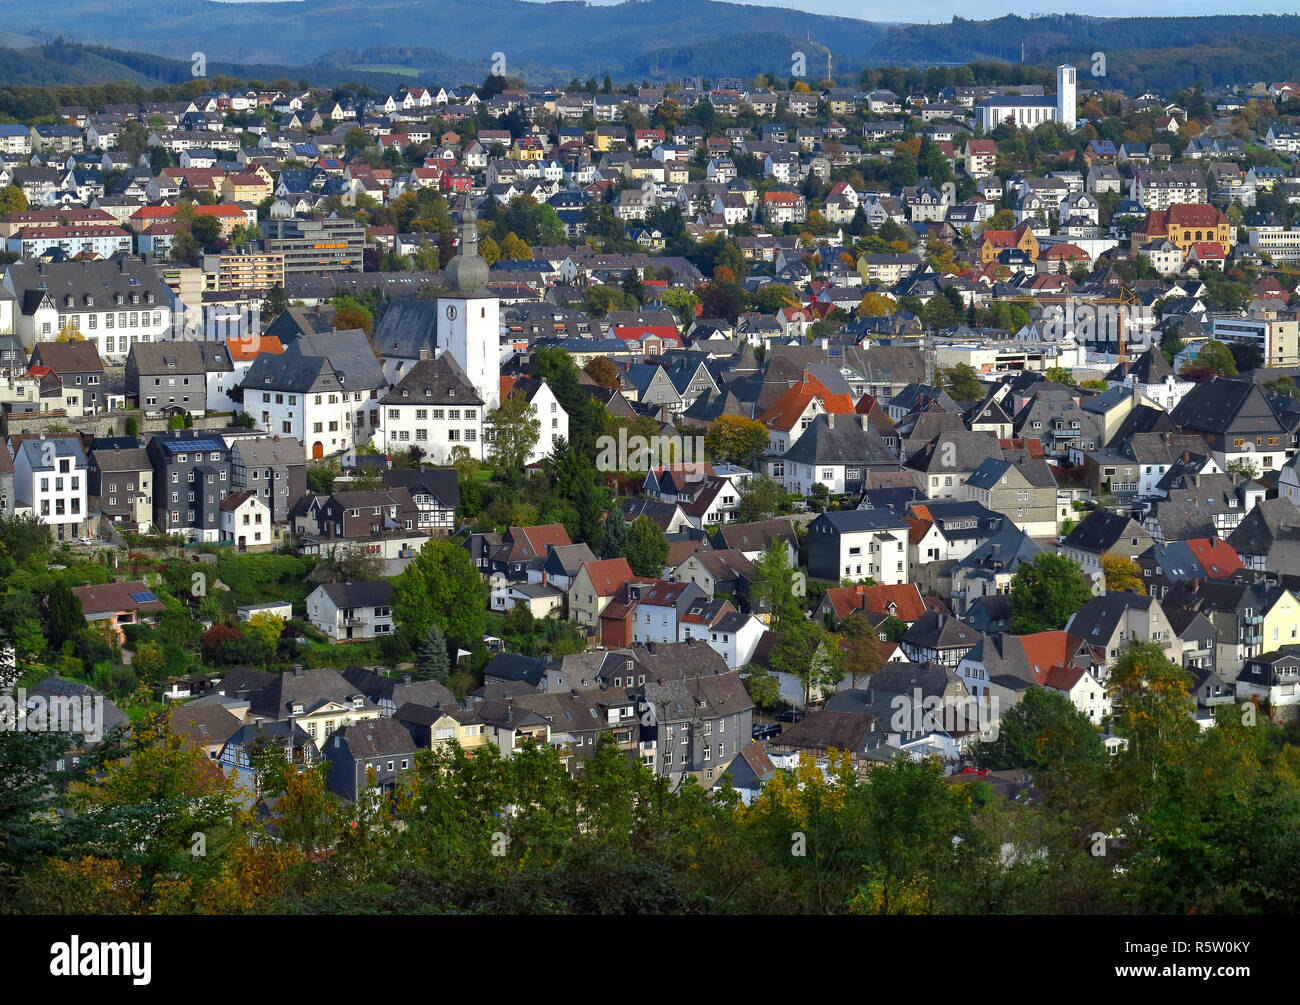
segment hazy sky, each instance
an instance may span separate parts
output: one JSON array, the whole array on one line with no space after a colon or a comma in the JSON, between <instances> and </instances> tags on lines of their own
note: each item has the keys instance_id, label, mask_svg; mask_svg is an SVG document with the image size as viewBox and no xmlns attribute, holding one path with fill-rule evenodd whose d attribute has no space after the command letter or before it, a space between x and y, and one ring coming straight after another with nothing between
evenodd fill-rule
<instances>
[{"instance_id":1,"label":"hazy sky","mask_svg":"<svg viewBox=\"0 0 1300 1005\"><path fill-rule=\"evenodd\" d=\"M794 8L815 13L840 15L878 22L949 22L955 13L967 19L980 20L996 18L1013 12L1028 15L1034 13L1061 13L1066 9L1050 5L1037 8L1032 4L1024 6L1014 5L1004 0L969 0L960 4L947 0L913 0L907 3L860 3L853 0L749 0L756 5ZM1074 8L1079 12L1100 16L1162 16L1226 14L1294 13L1292 9L1279 10L1277 4L1254 0L1231 0L1225 3L1213 3L1206 0L1176 0L1172 3L1163 3L1156 0L1094 0L1083 9ZM618 2L616 0L588 0L594 3ZM1300 2L1294 8L1300 12Z\"/></svg>"},{"instance_id":2,"label":"hazy sky","mask_svg":"<svg viewBox=\"0 0 1300 1005\"><path fill-rule=\"evenodd\" d=\"M986 20L1017 12L1024 16L1036 13L1062 13L1060 8L1017 7L1006 0L967 0L961 4L946 0L913 0L907 3L859 3L852 0L748 0L752 5L785 7L823 14L833 14L880 22L949 22L955 13L972 20ZM1207 0L1177 0L1173 3L1163 3L1158 0L1092 0L1085 13L1108 17L1137 16L1187 16L1217 14L1292 14L1300 12L1300 0L1293 9L1278 10L1278 4L1257 0L1232 0L1222 3L1214 3ZM587 0L596 5L610 5L624 0ZM219 0L219 2L274 2L274 0Z\"/></svg>"}]
</instances>

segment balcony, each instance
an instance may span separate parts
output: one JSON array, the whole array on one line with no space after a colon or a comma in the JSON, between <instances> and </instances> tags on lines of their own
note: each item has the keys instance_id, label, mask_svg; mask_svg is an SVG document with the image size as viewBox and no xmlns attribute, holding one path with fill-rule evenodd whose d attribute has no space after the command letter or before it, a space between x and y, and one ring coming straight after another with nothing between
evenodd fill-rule
<instances>
[{"instance_id":1,"label":"balcony","mask_svg":"<svg viewBox=\"0 0 1300 1005\"><path fill-rule=\"evenodd\" d=\"M345 617L341 620L345 627L356 627L364 625L365 623L364 619L355 617Z\"/></svg>"}]
</instances>

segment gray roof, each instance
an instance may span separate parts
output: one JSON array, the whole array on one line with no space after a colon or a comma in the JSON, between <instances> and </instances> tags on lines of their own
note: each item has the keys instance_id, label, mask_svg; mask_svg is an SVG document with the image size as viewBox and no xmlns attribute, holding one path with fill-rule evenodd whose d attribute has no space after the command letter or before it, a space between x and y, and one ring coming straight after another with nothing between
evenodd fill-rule
<instances>
[{"instance_id":1,"label":"gray roof","mask_svg":"<svg viewBox=\"0 0 1300 1005\"><path fill-rule=\"evenodd\" d=\"M209 372L231 372L233 367L229 351L224 342L168 341L152 343L133 343L129 352L139 374L205 374Z\"/></svg>"},{"instance_id":2,"label":"gray roof","mask_svg":"<svg viewBox=\"0 0 1300 1005\"><path fill-rule=\"evenodd\" d=\"M445 353L434 359L423 359L416 363L398 383L387 391L381 400L384 405L421 405L425 404L480 405L484 404L453 357Z\"/></svg>"},{"instance_id":3,"label":"gray roof","mask_svg":"<svg viewBox=\"0 0 1300 1005\"><path fill-rule=\"evenodd\" d=\"M843 415L836 417L819 413L794 444L783 456L788 461L812 465L829 464L882 465L896 466L897 462L874 429L863 429L856 415Z\"/></svg>"},{"instance_id":4,"label":"gray roof","mask_svg":"<svg viewBox=\"0 0 1300 1005\"><path fill-rule=\"evenodd\" d=\"M305 357L327 357L331 364L345 375L345 388L351 390L382 389L386 384L382 369L369 340L362 330L347 330L303 335L286 350L286 355L295 353Z\"/></svg>"},{"instance_id":5,"label":"gray roof","mask_svg":"<svg viewBox=\"0 0 1300 1005\"><path fill-rule=\"evenodd\" d=\"M336 606L343 607L362 607L387 606L391 604L393 593L393 584L389 579L375 581L322 584L322 588Z\"/></svg>"},{"instance_id":6,"label":"gray roof","mask_svg":"<svg viewBox=\"0 0 1300 1005\"><path fill-rule=\"evenodd\" d=\"M375 331L374 342L383 356L407 359L418 359L422 349L427 349L431 354L435 345L438 325L438 304L436 300L426 300L411 298L394 298L388 305Z\"/></svg>"}]
</instances>

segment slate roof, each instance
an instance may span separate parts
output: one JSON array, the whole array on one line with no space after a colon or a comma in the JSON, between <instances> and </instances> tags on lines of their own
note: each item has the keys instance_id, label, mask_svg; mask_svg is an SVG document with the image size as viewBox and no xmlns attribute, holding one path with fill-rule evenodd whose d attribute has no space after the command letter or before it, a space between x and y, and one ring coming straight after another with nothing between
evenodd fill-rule
<instances>
[{"instance_id":1,"label":"slate roof","mask_svg":"<svg viewBox=\"0 0 1300 1005\"><path fill-rule=\"evenodd\" d=\"M422 405L426 404L479 405L484 404L453 357L445 353L435 359L428 359L417 362L400 381L383 395L381 403L385 405Z\"/></svg>"},{"instance_id":2,"label":"slate roof","mask_svg":"<svg viewBox=\"0 0 1300 1005\"><path fill-rule=\"evenodd\" d=\"M834 464L896 466L896 460L874 429L863 429L855 415L840 416L836 421L826 414L818 414L783 456L786 461L811 465Z\"/></svg>"},{"instance_id":3,"label":"slate roof","mask_svg":"<svg viewBox=\"0 0 1300 1005\"><path fill-rule=\"evenodd\" d=\"M373 581L322 584L322 588L336 606L349 608L360 607L390 606L393 594L393 584L389 579Z\"/></svg>"}]
</instances>

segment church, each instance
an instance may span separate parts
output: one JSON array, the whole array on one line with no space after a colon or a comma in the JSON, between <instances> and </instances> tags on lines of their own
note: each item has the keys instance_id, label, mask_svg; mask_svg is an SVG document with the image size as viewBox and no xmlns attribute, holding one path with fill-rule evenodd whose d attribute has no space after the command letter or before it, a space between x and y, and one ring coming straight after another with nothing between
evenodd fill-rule
<instances>
[{"instance_id":1,"label":"church","mask_svg":"<svg viewBox=\"0 0 1300 1005\"><path fill-rule=\"evenodd\" d=\"M474 460L485 458L484 429L488 413L499 406L501 394L499 317L500 301L487 287L490 267L478 253L476 212L468 205L462 213L460 251L448 264L444 275L450 291L437 299L437 325L432 354L421 348L418 360L381 399L382 425L374 443L381 450L402 450L418 446L431 463L448 464L459 447Z\"/></svg>"},{"instance_id":2,"label":"church","mask_svg":"<svg viewBox=\"0 0 1300 1005\"><path fill-rule=\"evenodd\" d=\"M1044 122L1059 121L1071 132L1076 128L1076 67L1065 64L1057 67L1057 92L1055 96L1030 96L996 95L975 105L976 124L986 134L1008 121L1017 128L1032 129Z\"/></svg>"}]
</instances>

